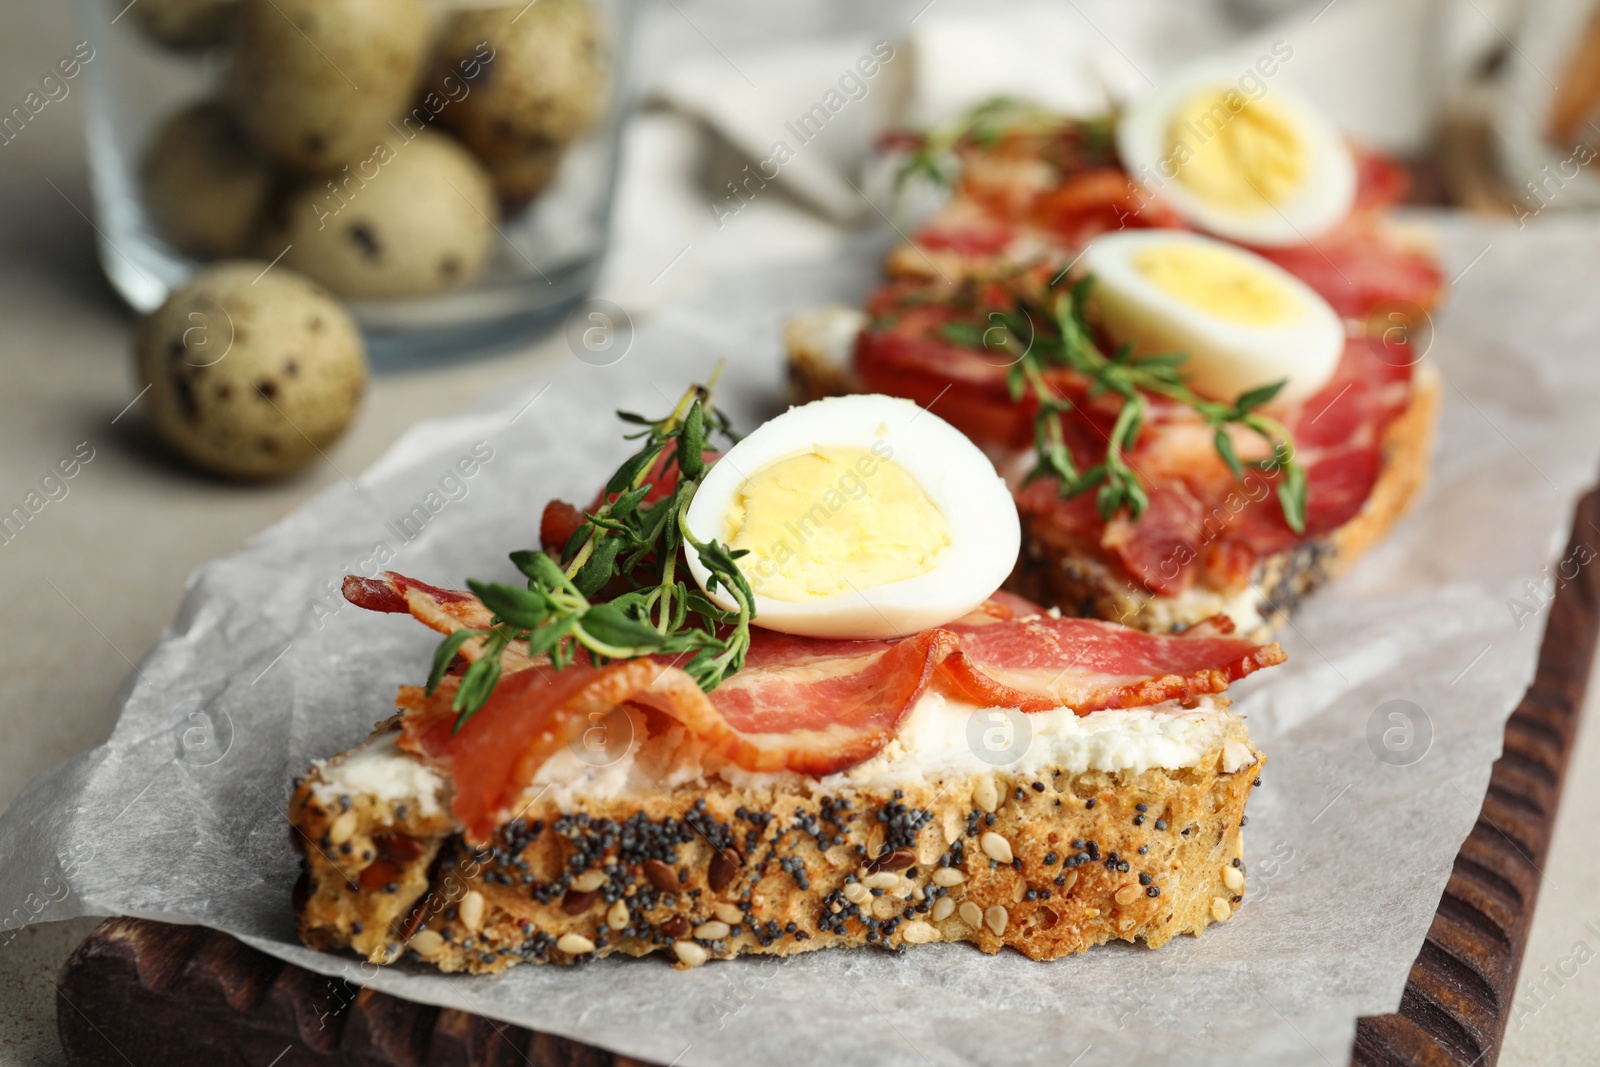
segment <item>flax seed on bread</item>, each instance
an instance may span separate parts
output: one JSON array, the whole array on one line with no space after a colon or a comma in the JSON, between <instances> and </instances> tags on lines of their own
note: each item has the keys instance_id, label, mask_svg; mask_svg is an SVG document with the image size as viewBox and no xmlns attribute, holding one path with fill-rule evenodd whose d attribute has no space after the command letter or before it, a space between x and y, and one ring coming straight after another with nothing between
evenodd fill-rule
<instances>
[{"instance_id":1,"label":"flax seed on bread","mask_svg":"<svg viewBox=\"0 0 1600 1067\"><path fill-rule=\"evenodd\" d=\"M451 972L494 973L521 962L570 963L601 956L661 952L679 967L751 953L785 955L829 946L874 944L891 949L938 941L968 941L989 954L1009 946L1036 960L1052 959L1116 939L1155 946L1229 917L1242 897L1241 825L1245 804L1263 763L1239 718L1230 714L1223 734L1189 766L1132 773L1045 768L1020 776L1005 771L937 778L901 789L849 788L826 793L784 782L735 784L713 777L630 796L587 800L540 792L481 849L466 844L449 812L448 794L412 796L390 788L351 791L337 769L361 749L314 768L296 787L289 811L306 864L295 902L303 941L314 948L352 950L378 963L414 957ZM369 744L389 744L398 727L394 719L380 725Z\"/></svg>"}]
</instances>

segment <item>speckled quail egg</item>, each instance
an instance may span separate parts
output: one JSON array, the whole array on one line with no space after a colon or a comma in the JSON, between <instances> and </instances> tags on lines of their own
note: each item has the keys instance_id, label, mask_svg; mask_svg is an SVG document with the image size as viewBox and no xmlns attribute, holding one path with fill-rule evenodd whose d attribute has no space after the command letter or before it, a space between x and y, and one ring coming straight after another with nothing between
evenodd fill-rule
<instances>
[{"instance_id":1,"label":"speckled quail egg","mask_svg":"<svg viewBox=\"0 0 1600 1067\"><path fill-rule=\"evenodd\" d=\"M544 146L531 147L519 154L495 157L485 163L497 193L508 212L517 210L529 203L554 181L558 174L565 151L565 145L552 144Z\"/></svg>"},{"instance_id":2,"label":"speckled quail egg","mask_svg":"<svg viewBox=\"0 0 1600 1067\"><path fill-rule=\"evenodd\" d=\"M499 208L488 175L472 155L446 135L424 130L409 141L394 137L334 176L308 180L274 209L257 250L269 259L283 253L282 263L322 283L343 298L360 299L414 296L449 290L467 284L480 273L492 248Z\"/></svg>"},{"instance_id":3,"label":"speckled quail egg","mask_svg":"<svg viewBox=\"0 0 1600 1067\"><path fill-rule=\"evenodd\" d=\"M143 0L130 4L125 0L108 0L120 11L126 11L131 21L149 38L166 47L186 51L205 49L221 43L227 36L239 6L239 0Z\"/></svg>"},{"instance_id":4,"label":"speckled quail egg","mask_svg":"<svg viewBox=\"0 0 1600 1067\"><path fill-rule=\"evenodd\" d=\"M206 470L238 479L269 479L292 473L314 460L344 432L357 407L367 378L363 339L350 315L320 286L282 267L256 261L232 260L206 266L139 325L135 353L145 410L158 435L185 459Z\"/></svg>"},{"instance_id":5,"label":"speckled quail egg","mask_svg":"<svg viewBox=\"0 0 1600 1067\"><path fill-rule=\"evenodd\" d=\"M371 149L374 143L394 134L390 126L409 106L425 67L433 19L423 0L242 0L234 38L234 61L228 77L228 97L248 132L281 163L308 171L325 170Z\"/></svg>"},{"instance_id":6,"label":"speckled quail egg","mask_svg":"<svg viewBox=\"0 0 1600 1067\"><path fill-rule=\"evenodd\" d=\"M176 113L159 128L146 148L141 168L144 204L158 231L177 249L198 258L207 259L244 253L267 199L272 180L269 170L223 105L207 100Z\"/></svg>"},{"instance_id":7,"label":"speckled quail egg","mask_svg":"<svg viewBox=\"0 0 1600 1067\"><path fill-rule=\"evenodd\" d=\"M435 81L477 73L465 81L471 91L440 112L439 119L485 160L512 159L528 151L568 142L591 128L607 104L606 61L597 20L585 0L541 0L533 5L518 4L460 11L448 18L440 37Z\"/></svg>"}]
</instances>

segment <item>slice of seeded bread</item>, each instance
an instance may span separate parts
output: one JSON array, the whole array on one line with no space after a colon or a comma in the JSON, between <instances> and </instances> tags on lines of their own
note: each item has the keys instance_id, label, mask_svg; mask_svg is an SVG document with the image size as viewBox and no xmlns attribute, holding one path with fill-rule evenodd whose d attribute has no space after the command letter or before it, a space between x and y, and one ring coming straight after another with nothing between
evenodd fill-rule
<instances>
[{"instance_id":1,"label":"slice of seeded bread","mask_svg":"<svg viewBox=\"0 0 1600 1067\"><path fill-rule=\"evenodd\" d=\"M569 963L620 953L636 956L661 951L680 968L750 953L785 955L830 946L872 945L892 949L938 941L969 941L988 954L1009 946L1039 961L1053 959L1114 939L1156 946L1230 917L1244 894L1241 827L1245 804L1263 763L1239 718L1232 715L1223 739L1190 768L1129 773L1053 770L1020 777L1005 773L928 782L905 790L736 788L718 778L632 797L559 805L537 797L483 849L465 844L442 802L337 793L322 766L298 783L289 810L306 867L294 899L303 942L318 949L351 949L379 964L414 958L450 972L489 973L524 962Z\"/></svg>"},{"instance_id":2,"label":"slice of seeded bread","mask_svg":"<svg viewBox=\"0 0 1600 1067\"><path fill-rule=\"evenodd\" d=\"M784 329L790 399L791 404L800 405L825 397L866 391L852 367L856 338L867 322L867 314L860 309L843 305L829 305L796 314L786 321Z\"/></svg>"},{"instance_id":3,"label":"slice of seeded bread","mask_svg":"<svg viewBox=\"0 0 1600 1067\"><path fill-rule=\"evenodd\" d=\"M1285 625L1298 600L1347 570L1360 555L1383 538L1419 497L1426 481L1442 382L1430 364L1418 368L1409 404L1384 434L1382 471L1364 507L1351 521L1323 536L1259 561L1244 592L1226 593L1197 586L1180 598L1155 595L1107 560L1098 545L1082 542L1024 518L1022 552L1006 588L1037 602L1075 615L1100 618L1155 632L1183 629L1220 613L1232 616L1248 640L1268 640ZM785 326L791 400L798 404L825 396L864 390L850 366L855 337L866 317L858 310L835 305L794 316Z\"/></svg>"}]
</instances>

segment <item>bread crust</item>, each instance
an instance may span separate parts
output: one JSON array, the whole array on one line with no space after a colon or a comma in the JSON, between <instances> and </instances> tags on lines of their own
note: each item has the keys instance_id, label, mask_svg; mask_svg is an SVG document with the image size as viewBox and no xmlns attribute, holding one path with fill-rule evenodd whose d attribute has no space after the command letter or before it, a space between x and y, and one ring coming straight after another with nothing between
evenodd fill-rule
<instances>
[{"instance_id":1,"label":"bread crust","mask_svg":"<svg viewBox=\"0 0 1600 1067\"><path fill-rule=\"evenodd\" d=\"M988 954L1009 946L1036 960L1051 960L1114 939L1156 946L1230 917L1245 891L1240 828L1248 796L1264 762L1236 716L1223 739L1191 768L1127 773L1052 771L1021 777L1004 772L920 784L904 790L737 788L718 778L631 798L557 804L537 797L483 849L466 846L444 807L425 816L419 804L333 795L320 767L298 783L289 809L306 864L296 901L302 941L316 949L351 949L380 964L410 957L449 972L494 973L523 962L567 964L614 954L664 953L679 968L744 954L788 955L830 946L870 944L893 950L935 941L969 941Z\"/></svg>"},{"instance_id":2,"label":"bread crust","mask_svg":"<svg viewBox=\"0 0 1600 1067\"><path fill-rule=\"evenodd\" d=\"M1324 535L1258 561L1245 592L1260 594L1252 606L1261 623L1240 630L1250 640L1268 640L1279 631L1302 598L1344 572L1410 510L1426 485L1442 380L1429 364L1417 369L1407 406L1384 432L1381 473L1362 509L1349 522ZM1047 524L1023 517L1023 549L1006 586L1010 591L1074 615L1100 618L1155 632L1182 629L1228 610L1236 595L1200 589L1181 599L1154 594L1106 558L1100 546L1052 529ZM843 309L827 308L791 319L785 328L791 398L795 404L864 388L820 322Z\"/></svg>"}]
</instances>

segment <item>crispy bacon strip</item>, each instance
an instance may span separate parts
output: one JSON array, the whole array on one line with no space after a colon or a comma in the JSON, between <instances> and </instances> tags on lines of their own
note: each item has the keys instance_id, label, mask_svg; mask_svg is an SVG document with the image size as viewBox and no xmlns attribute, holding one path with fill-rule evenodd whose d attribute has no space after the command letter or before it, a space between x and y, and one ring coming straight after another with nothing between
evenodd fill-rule
<instances>
[{"instance_id":1,"label":"crispy bacon strip","mask_svg":"<svg viewBox=\"0 0 1600 1067\"><path fill-rule=\"evenodd\" d=\"M562 670L532 669L504 676L485 705L455 733L454 679L448 679L431 698L412 686L401 690L402 747L443 764L456 785L452 810L474 842L485 842L497 826L516 816L514 805L547 759L578 739L597 717L626 702L646 704L677 720L712 751L746 769L759 772L789 770L819 776L844 770L877 754L890 741L956 643L948 631L931 630L900 642L849 642L851 650L798 648L803 639L762 634L752 647L752 664L708 696L685 671L648 657L596 667L575 662Z\"/></svg>"},{"instance_id":2,"label":"crispy bacon strip","mask_svg":"<svg viewBox=\"0 0 1600 1067\"><path fill-rule=\"evenodd\" d=\"M342 592L347 601L369 610L393 613L409 613L437 632L448 634L462 628L487 628L493 615L472 593L438 588L394 572L385 572L380 577L371 579L349 574L343 581Z\"/></svg>"},{"instance_id":3,"label":"crispy bacon strip","mask_svg":"<svg viewBox=\"0 0 1600 1067\"><path fill-rule=\"evenodd\" d=\"M1034 711L1068 707L1083 715L1098 709L1146 705L1224 691L1229 683L1286 658L1277 644L1260 646L1230 636L1232 622L1219 616L1177 635L1147 634L1105 621L1049 617L1036 603L999 591L991 599L958 621L902 639L887 641L818 640L756 629L745 666L707 697L684 672L663 661L650 684L624 698L660 708L730 760L752 771L790 770L826 775L853 765L880 751L905 713L931 683L975 702ZM487 621L489 614L471 594L436 588L401 575L389 574L382 580L347 578L346 591L353 603L381 611L406 611L442 632ZM506 669L520 673L545 663L522 657ZM565 675L542 667L535 676Z\"/></svg>"},{"instance_id":4,"label":"crispy bacon strip","mask_svg":"<svg viewBox=\"0 0 1600 1067\"><path fill-rule=\"evenodd\" d=\"M385 572L376 579L347 574L342 584L342 595L351 603L369 610L390 613L408 613L433 630L448 635L462 629L488 629L494 616L471 592L443 589L394 572ZM525 670L535 663L524 651L525 645L518 641L501 653L502 670L508 672ZM465 660L474 661L482 655L482 642L475 639L464 643L458 652Z\"/></svg>"},{"instance_id":5,"label":"crispy bacon strip","mask_svg":"<svg viewBox=\"0 0 1600 1067\"><path fill-rule=\"evenodd\" d=\"M1096 710L1142 706L1220 692L1235 680L1287 658L1276 643L1260 646L1236 638L1212 635L1232 628L1228 622L1202 624L1193 635L1153 635L1099 620L1051 617L1037 614L1008 620L961 620L948 626L960 639L960 649L940 666L944 686L978 705L1040 711L1066 706L1083 715Z\"/></svg>"},{"instance_id":6,"label":"crispy bacon strip","mask_svg":"<svg viewBox=\"0 0 1600 1067\"><path fill-rule=\"evenodd\" d=\"M962 625L976 626L994 622L1001 622L1044 614L1046 609L1031 600L1002 589L992 594L988 599L950 626L954 627Z\"/></svg>"},{"instance_id":7,"label":"crispy bacon strip","mask_svg":"<svg viewBox=\"0 0 1600 1067\"><path fill-rule=\"evenodd\" d=\"M767 631L755 630L745 666L706 696L683 674L685 681L713 708L716 720L686 721L682 710L692 702L688 693L676 694L675 715L728 759L751 771L789 770L819 776L844 770L876 755L893 738L901 722L933 680L939 667L954 651L958 641L947 629L932 629L898 641L820 641Z\"/></svg>"},{"instance_id":8,"label":"crispy bacon strip","mask_svg":"<svg viewBox=\"0 0 1600 1067\"><path fill-rule=\"evenodd\" d=\"M449 678L431 698L415 687L403 687L399 699L403 724L400 746L443 765L454 783L453 812L474 844L486 843L498 826L517 816L514 806L543 763L563 747L577 739L596 719L649 686L663 668L651 659L636 659L597 668L575 663L560 671L528 670L504 676L487 702L458 733L453 730L457 716L451 707L457 680Z\"/></svg>"}]
</instances>

